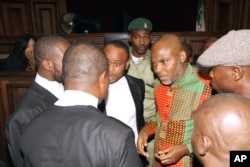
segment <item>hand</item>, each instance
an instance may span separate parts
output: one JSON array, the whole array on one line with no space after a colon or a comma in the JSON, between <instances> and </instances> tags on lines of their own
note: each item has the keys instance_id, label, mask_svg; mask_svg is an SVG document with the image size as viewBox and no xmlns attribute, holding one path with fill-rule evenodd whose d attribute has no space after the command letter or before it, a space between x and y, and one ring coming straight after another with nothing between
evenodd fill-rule
<instances>
[{"instance_id":1,"label":"hand","mask_svg":"<svg viewBox=\"0 0 250 167\"><path fill-rule=\"evenodd\" d=\"M146 129L142 129L139 134L138 136L137 145L137 149L138 153L146 157L149 157L149 153L145 151L145 149L147 146L148 134Z\"/></svg>"},{"instance_id":2,"label":"hand","mask_svg":"<svg viewBox=\"0 0 250 167\"><path fill-rule=\"evenodd\" d=\"M166 165L173 164L180 160L183 156L188 155L189 152L187 146L183 144L181 145L175 145L168 148L162 151L157 151L159 152L155 153L156 160L157 158L161 163L162 164Z\"/></svg>"}]
</instances>

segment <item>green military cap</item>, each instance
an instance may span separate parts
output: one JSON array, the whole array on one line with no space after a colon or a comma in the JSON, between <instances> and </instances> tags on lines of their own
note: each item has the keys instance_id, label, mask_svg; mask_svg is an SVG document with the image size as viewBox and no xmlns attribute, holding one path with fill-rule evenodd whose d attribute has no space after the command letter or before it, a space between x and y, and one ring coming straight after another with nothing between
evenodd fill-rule
<instances>
[{"instance_id":1,"label":"green military cap","mask_svg":"<svg viewBox=\"0 0 250 167\"><path fill-rule=\"evenodd\" d=\"M152 31L152 25L151 21L145 18L140 17L140 18L133 19L129 24L128 27L128 31L139 30L147 30Z\"/></svg>"}]
</instances>

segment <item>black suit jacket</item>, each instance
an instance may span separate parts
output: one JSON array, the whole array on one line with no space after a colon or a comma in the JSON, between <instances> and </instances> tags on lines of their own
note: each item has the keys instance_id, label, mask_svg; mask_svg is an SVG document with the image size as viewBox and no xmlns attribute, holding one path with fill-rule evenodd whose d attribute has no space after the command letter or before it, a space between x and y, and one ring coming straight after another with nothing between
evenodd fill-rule
<instances>
[{"instance_id":1,"label":"black suit jacket","mask_svg":"<svg viewBox=\"0 0 250 167\"><path fill-rule=\"evenodd\" d=\"M136 112L137 129L138 131L139 132L145 124L145 121L143 115L144 110L143 103L145 96L145 85L143 80L141 79L139 79L129 75L125 75L126 80L127 79L130 90L131 93L135 104ZM98 107L99 109L105 113L105 101L103 101ZM126 102L124 102L124 105L126 105ZM117 98L119 98L118 96Z\"/></svg>"},{"instance_id":2,"label":"black suit jacket","mask_svg":"<svg viewBox=\"0 0 250 167\"><path fill-rule=\"evenodd\" d=\"M136 121L138 133L142 129L145 124L144 115L143 117L144 112L144 108L143 103L145 96L145 85L143 80L129 75L125 75L126 80L127 79L130 90L131 93L135 104L136 112ZM140 155L139 155L141 160L143 164L143 166L147 166L148 164L148 163L145 157ZM99 109L105 113L105 101L104 101L99 105ZM126 102L124 102L124 105L126 105ZM118 96L117 98L119 98Z\"/></svg>"},{"instance_id":3,"label":"black suit jacket","mask_svg":"<svg viewBox=\"0 0 250 167\"><path fill-rule=\"evenodd\" d=\"M143 80L141 79L139 79L129 75L125 75L126 80L127 79L130 90L135 104L136 109L136 113L137 127L138 132L140 132L140 131L145 124L145 121L143 116L144 110L143 103L145 96L145 85Z\"/></svg>"},{"instance_id":4,"label":"black suit jacket","mask_svg":"<svg viewBox=\"0 0 250 167\"><path fill-rule=\"evenodd\" d=\"M25 167L51 167L49 166L58 167L141 167L142 165L136 150L133 131L128 126L113 118L108 117L92 106L78 105L76 106L70 106L66 107L54 106L38 116L29 124L24 133L21 140L21 149L24 155L24 161Z\"/></svg>"},{"instance_id":5,"label":"black suit jacket","mask_svg":"<svg viewBox=\"0 0 250 167\"><path fill-rule=\"evenodd\" d=\"M32 85L31 86L25 93L21 98L15 110L6 121L6 136L8 148L13 164L16 167L21 167L23 162L23 158L20 149L20 138L24 130L31 120L50 106L51 106L55 103L54 102L58 100L58 98L52 94L47 90L35 82L34 81Z\"/></svg>"}]
</instances>

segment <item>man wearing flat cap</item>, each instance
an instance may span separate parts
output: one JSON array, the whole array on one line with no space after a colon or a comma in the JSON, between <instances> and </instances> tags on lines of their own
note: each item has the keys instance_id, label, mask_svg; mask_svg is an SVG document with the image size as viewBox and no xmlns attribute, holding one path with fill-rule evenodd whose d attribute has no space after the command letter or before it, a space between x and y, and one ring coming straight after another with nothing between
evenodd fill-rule
<instances>
[{"instance_id":1,"label":"man wearing flat cap","mask_svg":"<svg viewBox=\"0 0 250 167\"><path fill-rule=\"evenodd\" d=\"M130 65L128 70L128 74L137 78L143 79L145 84L145 88L144 111L144 115L145 123L149 122L154 115L156 110L155 105L154 92L154 88L157 83L157 81L153 71L151 67L150 56L151 58L150 52L150 48L152 37L151 33L153 26L150 20L140 17L134 19L130 22L128 26L129 36L129 41L131 45L130 49ZM150 141L148 145L147 150L153 154L153 147L154 140ZM152 163L153 157L151 157L147 159L149 164L148 167Z\"/></svg>"},{"instance_id":2,"label":"man wearing flat cap","mask_svg":"<svg viewBox=\"0 0 250 167\"><path fill-rule=\"evenodd\" d=\"M197 61L197 65L201 70L206 69L209 71L209 75L212 79L212 85L215 90L219 93L236 93L244 96L250 99L250 38L250 29L243 29L235 31L235 30L230 31L225 35L220 38L212 45L199 57Z\"/></svg>"}]
</instances>

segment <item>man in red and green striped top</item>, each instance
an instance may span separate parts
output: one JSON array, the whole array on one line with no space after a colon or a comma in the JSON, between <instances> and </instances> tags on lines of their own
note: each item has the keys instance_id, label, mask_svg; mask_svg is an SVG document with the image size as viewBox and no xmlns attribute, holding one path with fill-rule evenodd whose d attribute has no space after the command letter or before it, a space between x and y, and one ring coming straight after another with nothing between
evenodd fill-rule
<instances>
[{"instance_id":1,"label":"man in red and green striped top","mask_svg":"<svg viewBox=\"0 0 250 167\"><path fill-rule=\"evenodd\" d=\"M153 69L162 83L156 87L155 94L156 106L157 112L154 118L144 126L139 135L137 145L138 152L146 157L151 156L155 156L155 160L153 164L154 167L172 166L173 167L187 167L192 166L192 156L191 135L193 127L193 115L198 106L211 96L212 90L209 79L199 75L197 68L186 62L186 54L183 47L181 39L177 36L173 34L166 34L155 42L151 49L151 60ZM155 148L154 155L150 155L143 149L147 144L147 140L151 135L155 135Z\"/></svg>"}]
</instances>

